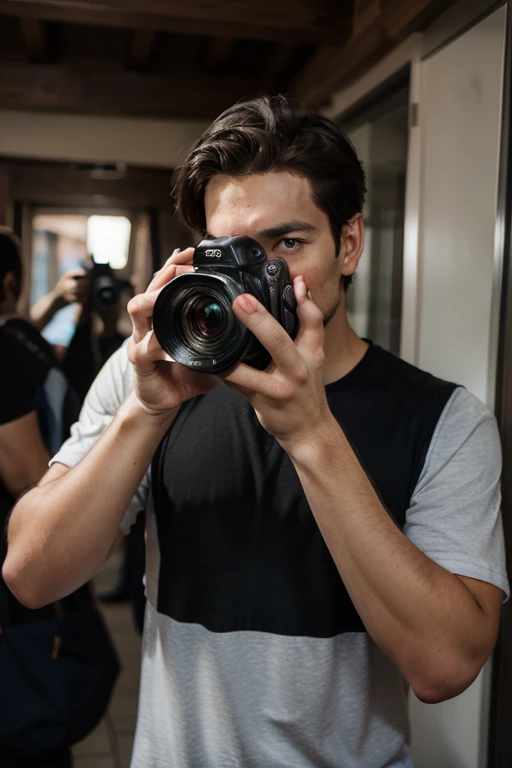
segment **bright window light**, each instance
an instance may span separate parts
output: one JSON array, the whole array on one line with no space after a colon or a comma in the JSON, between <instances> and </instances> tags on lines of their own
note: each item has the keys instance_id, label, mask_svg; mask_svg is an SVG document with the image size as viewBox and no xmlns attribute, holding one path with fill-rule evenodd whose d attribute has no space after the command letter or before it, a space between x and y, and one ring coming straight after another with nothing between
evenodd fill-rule
<instances>
[{"instance_id":1,"label":"bright window light","mask_svg":"<svg viewBox=\"0 0 512 768\"><path fill-rule=\"evenodd\" d=\"M113 269L122 269L127 265L131 228L131 223L126 217L116 216L95 215L88 217L87 228L87 250L89 254L93 254L96 263L109 263Z\"/></svg>"}]
</instances>

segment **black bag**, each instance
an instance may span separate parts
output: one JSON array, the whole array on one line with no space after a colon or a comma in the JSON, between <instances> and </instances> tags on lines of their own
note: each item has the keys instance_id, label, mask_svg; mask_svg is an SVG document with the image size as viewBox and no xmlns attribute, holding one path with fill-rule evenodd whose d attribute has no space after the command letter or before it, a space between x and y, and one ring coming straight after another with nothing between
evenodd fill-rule
<instances>
[{"instance_id":1,"label":"black bag","mask_svg":"<svg viewBox=\"0 0 512 768\"><path fill-rule=\"evenodd\" d=\"M44 755L72 745L81 740L95 728L105 713L120 668L117 655L99 611L92 607L52 618L4 626L0 641L0 747L10 750L19 755Z\"/></svg>"}]
</instances>

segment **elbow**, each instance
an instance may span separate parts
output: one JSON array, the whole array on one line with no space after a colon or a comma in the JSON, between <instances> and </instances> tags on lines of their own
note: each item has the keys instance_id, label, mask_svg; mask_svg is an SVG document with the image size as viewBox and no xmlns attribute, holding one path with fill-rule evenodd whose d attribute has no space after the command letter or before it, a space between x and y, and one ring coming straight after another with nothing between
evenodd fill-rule
<instances>
[{"instance_id":1,"label":"elbow","mask_svg":"<svg viewBox=\"0 0 512 768\"><path fill-rule=\"evenodd\" d=\"M2 566L2 576L3 580L10 591L19 602L27 608L34 610L45 606L49 602L41 592L35 589L31 579L26 575L26 570L16 557L8 553L7 557Z\"/></svg>"},{"instance_id":2,"label":"elbow","mask_svg":"<svg viewBox=\"0 0 512 768\"><path fill-rule=\"evenodd\" d=\"M422 673L414 676L410 682L411 688L417 698L425 704L438 704L456 697L460 695L469 688L478 676L485 661L469 663L458 660L451 663L433 666L429 669L425 669Z\"/></svg>"}]
</instances>

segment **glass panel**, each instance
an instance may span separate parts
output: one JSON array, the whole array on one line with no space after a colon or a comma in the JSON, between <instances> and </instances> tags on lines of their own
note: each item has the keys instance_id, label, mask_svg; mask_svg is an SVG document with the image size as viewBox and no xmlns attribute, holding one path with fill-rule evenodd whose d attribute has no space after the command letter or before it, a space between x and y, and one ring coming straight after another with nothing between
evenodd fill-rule
<instances>
[{"instance_id":1,"label":"glass panel","mask_svg":"<svg viewBox=\"0 0 512 768\"><path fill-rule=\"evenodd\" d=\"M347 134L354 144L366 171L368 192L364 213L366 233L365 250L353 283L347 294L347 314L355 332L397 354L400 347L400 336L405 194L408 140L408 117L409 105L408 84L397 88L394 93L376 101L342 123Z\"/></svg>"}]
</instances>

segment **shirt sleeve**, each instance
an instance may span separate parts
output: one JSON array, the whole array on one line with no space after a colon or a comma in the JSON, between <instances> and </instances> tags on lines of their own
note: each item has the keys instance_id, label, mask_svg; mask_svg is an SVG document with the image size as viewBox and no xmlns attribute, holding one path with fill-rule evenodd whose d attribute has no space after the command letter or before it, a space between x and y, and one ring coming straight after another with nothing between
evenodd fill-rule
<instances>
[{"instance_id":1,"label":"shirt sleeve","mask_svg":"<svg viewBox=\"0 0 512 768\"><path fill-rule=\"evenodd\" d=\"M34 411L34 387L28 379L14 347L2 335L0 337L0 355L1 359L0 370L0 426L16 420Z\"/></svg>"},{"instance_id":2,"label":"shirt sleeve","mask_svg":"<svg viewBox=\"0 0 512 768\"><path fill-rule=\"evenodd\" d=\"M501 512L500 480L502 465L500 438L495 417L478 399L462 388L457 388L442 413L433 436L422 473L416 486L406 518L404 532L413 543L431 559L452 573L484 581L499 587L509 597L509 587L506 569L504 539Z\"/></svg>"},{"instance_id":3,"label":"shirt sleeve","mask_svg":"<svg viewBox=\"0 0 512 768\"><path fill-rule=\"evenodd\" d=\"M93 446L110 424L117 410L133 388L133 371L127 355L126 343L111 356L103 367L90 388L81 411L79 419L71 428L71 435L51 461L50 464L61 463L69 467L75 466ZM121 529L127 534L139 511L146 508L150 490L150 469L149 467L129 506L121 523Z\"/></svg>"}]
</instances>

